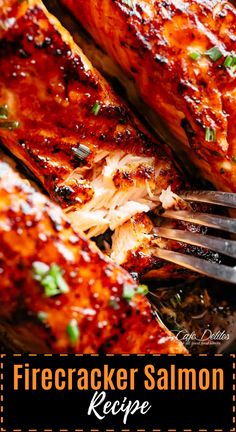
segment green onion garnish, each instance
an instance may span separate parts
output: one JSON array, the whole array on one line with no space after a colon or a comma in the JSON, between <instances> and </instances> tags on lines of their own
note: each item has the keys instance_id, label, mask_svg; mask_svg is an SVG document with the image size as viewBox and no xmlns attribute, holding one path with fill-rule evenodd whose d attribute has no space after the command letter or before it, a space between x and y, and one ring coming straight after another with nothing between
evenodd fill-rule
<instances>
[{"instance_id":1,"label":"green onion garnish","mask_svg":"<svg viewBox=\"0 0 236 432\"><path fill-rule=\"evenodd\" d=\"M8 109L7 105L3 105L1 106L0 107L0 119L7 119L8 117Z\"/></svg>"},{"instance_id":2,"label":"green onion garnish","mask_svg":"<svg viewBox=\"0 0 236 432\"><path fill-rule=\"evenodd\" d=\"M149 291L149 290L147 285L142 284L138 286L137 294L138 292L138 294L147 295Z\"/></svg>"},{"instance_id":3,"label":"green onion garnish","mask_svg":"<svg viewBox=\"0 0 236 432\"><path fill-rule=\"evenodd\" d=\"M196 51L197 52L193 52L189 53L189 57L193 60L197 60L201 58L201 53L200 53Z\"/></svg>"},{"instance_id":4,"label":"green onion garnish","mask_svg":"<svg viewBox=\"0 0 236 432\"><path fill-rule=\"evenodd\" d=\"M130 285L125 283L123 286L123 290L122 297L129 302L133 298L137 291L136 291L134 286Z\"/></svg>"},{"instance_id":5,"label":"green onion garnish","mask_svg":"<svg viewBox=\"0 0 236 432\"><path fill-rule=\"evenodd\" d=\"M60 294L69 292L69 288L67 284L62 275L62 270L58 265L54 264L50 267L46 264L41 262L34 262L32 266L33 274L34 279L38 281L44 289L45 297L51 297Z\"/></svg>"},{"instance_id":6,"label":"green onion garnish","mask_svg":"<svg viewBox=\"0 0 236 432\"><path fill-rule=\"evenodd\" d=\"M0 122L0 128L4 129L13 130L19 127L20 123L17 121L7 121L3 122Z\"/></svg>"},{"instance_id":7,"label":"green onion garnish","mask_svg":"<svg viewBox=\"0 0 236 432\"><path fill-rule=\"evenodd\" d=\"M232 159L232 162L236 163L236 156L232 156L231 161Z\"/></svg>"},{"instance_id":8,"label":"green onion garnish","mask_svg":"<svg viewBox=\"0 0 236 432\"><path fill-rule=\"evenodd\" d=\"M124 284L123 286L123 290L122 297L129 302L136 294L146 295L149 291L147 286L145 285L139 285L137 288L133 286L128 284Z\"/></svg>"},{"instance_id":9,"label":"green onion garnish","mask_svg":"<svg viewBox=\"0 0 236 432\"><path fill-rule=\"evenodd\" d=\"M60 294L60 290L57 287L56 281L54 279L51 275L47 274L46 276L42 278L40 282L41 284L44 288L44 292L46 297L52 297L56 295Z\"/></svg>"},{"instance_id":10,"label":"green onion garnish","mask_svg":"<svg viewBox=\"0 0 236 432\"><path fill-rule=\"evenodd\" d=\"M80 160L84 160L85 159L90 155L91 151L88 147L82 144L80 144L79 147L73 147L72 150L75 154Z\"/></svg>"},{"instance_id":11,"label":"green onion garnish","mask_svg":"<svg viewBox=\"0 0 236 432\"><path fill-rule=\"evenodd\" d=\"M67 327L67 331L71 344L74 345L77 343L80 336L80 332L77 321L76 319L72 319L69 323Z\"/></svg>"},{"instance_id":12,"label":"green onion garnish","mask_svg":"<svg viewBox=\"0 0 236 432\"><path fill-rule=\"evenodd\" d=\"M209 56L211 60L215 62L216 61L220 59L223 55L219 49L219 48L215 46L216 47L213 47L207 51L206 50L205 55Z\"/></svg>"},{"instance_id":13,"label":"green onion garnish","mask_svg":"<svg viewBox=\"0 0 236 432\"><path fill-rule=\"evenodd\" d=\"M100 104L98 103L100 102L96 102L93 107L91 111L93 114L97 116L101 108Z\"/></svg>"},{"instance_id":14,"label":"green onion garnish","mask_svg":"<svg viewBox=\"0 0 236 432\"><path fill-rule=\"evenodd\" d=\"M119 305L117 301L115 299L111 299L109 302L109 306L115 310L118 310L119 309Z\"/></svg>"},{"instance_id":15,"label":"green onion garnish","mask_svg":"<svg viewBox=\"0 0 236 432\"><path fill-rule=\"evenodd\" d=\"M224 65L225 67L229 67L233 66L234 62L234 58L230 56L228 56L225 58Z\"/></svg>"},{"instance_id":16,"label":"green onion garnish","mask_svg":"<svg viewBox=\"0 0 236 432\"><path fill-rule=\"evenodd\" d=\"M220 170L220 174L225 174L225 172L224 168L221 168Z\"/></svg>"},{"instance_id":17,"label":"green onion garnish","mask_svg":"<svg viewBox=\"0 0 236 432\"><path fill-rule=\"evenodd\" d=\"M205 140L208 142L215 142L216 140L216 130L211 128L207 127L205 131Z\"/></svg>"},{"instance_id":18,"label":"green onion garnish","mask_svg":"<svg viewBox=\"0 0 236 432\"><path fill-rule=\"evenodd\" d=\"M49 273L55 281L58 289L59 289L60 293L67 293L69 292L69 288L62 275L62 272L59 266L55 264L53 264L50 269Z\"/></svg>"},{"instance_id":19,"label":"green onion garnish","mask_svg":"<svg viewBox=\"0 0 236 432\"><path fill-rule=\"evenodd\" d=\"M47 319L48 315L49 314L43 311L39 311L41 312L38 312L37 316L39 320L43 323L45 323Z\"/></svg>"},{"instance_id":20,"label":"green onion garnish","mask_svg":"<svg viewBox=\"0 0 236 432\"><path fill-rule=\"evenodd\" d=\"M234 56L228 56L225 58L224 65L227 69L228 68L233 72L235 71L236 67L236 57Z\"/></svg>"},{"instance_id":21,"label":"green onion garnish","mask_svg":"<svg viewBox=\"0 0 236 432\"><path fill-rule=\"evenodd\" d=\"M44 262L35 261L32 265L32 267L34 275L34 279L36 280L40 280L41 278L41 277L45 276L48 272L50 268L47 264L43 263Z\"/></svg>"}]
</instances>

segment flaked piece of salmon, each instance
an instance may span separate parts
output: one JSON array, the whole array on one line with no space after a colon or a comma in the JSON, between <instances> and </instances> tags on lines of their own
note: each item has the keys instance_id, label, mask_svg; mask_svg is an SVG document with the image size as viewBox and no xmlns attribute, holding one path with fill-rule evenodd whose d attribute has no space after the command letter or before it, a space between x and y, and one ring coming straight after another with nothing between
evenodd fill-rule
<instances>
[{"instance_id":1,"label":"flaked piece of salmon","mask_svg":"<svg viewBox=\"0 0 236 432\"><path fill-rule=\"evenodd\" d=\"M43 195L30 186L28 181L23 180L4 160L1 153L0 170L0 332L6 333L4 337L19 351L42 353L48 352L95 353L101 352L116 353L152 353L185 352L185 348L156 319L149 303L129 274L106 257L89 241L75 230L60 208L51 202Z\"/></svg>"},{"instance_id":2,"label":"flaked piece of salmon","mask_svg":"<svg viewBox=\"0 0 236 432\"><path fill-rule=\"evenodd\" d=\"M166 122L169 127L182 143L187 154L199 168L205 177L219 189L236 192L236 113L236 51L235 47L236 29L236 10L233 4L224 0L169 0L165 1L141 0L62 0L99 44L109 52L128 74L133 77L143 98Z\"/></svg>"},{"instance_id":3,"label":"flaked piece of salmon","mask_svg":"<svg viewBox=\"0 0 236 432\"><path fill-rule=\"evenodd\" d=\"M96 238L110 230L112 238L107 251L118 263L141 275L156 269L155 276L169 277L183 274L176 266L164 263L155 257L155 247L162 247L185 250L186 246L164 240L158 243L152 234L153 221L149 214L163 202L171 201L174 206L183 204L174 193L187 185L183 173L179 173L166 146L155 141L148 133L128 108L114 93L109 85L98 73L76 45L68 33L53 16L49 14L41 2L34 0L19 2L10 0L0 7L1 28L0 33L0 101L2 116L0 120L0 137L4 145L31 170L54 200L61 205L73 224L91 238ZM201 253L200 249L194 248L193 253ZM124 238L119 240L121 233Z\"/></svg>"}]
</instances>

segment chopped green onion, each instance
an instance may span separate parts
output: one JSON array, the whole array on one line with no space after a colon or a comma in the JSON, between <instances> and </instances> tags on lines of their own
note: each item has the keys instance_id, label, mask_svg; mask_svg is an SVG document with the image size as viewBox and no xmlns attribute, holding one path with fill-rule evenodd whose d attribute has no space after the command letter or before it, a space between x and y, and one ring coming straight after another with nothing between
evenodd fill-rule
<instances>
[{"instance_id":1,"label":"chopped green onion","mask_svg":"<svg viewBox=\"0 0 236 432\"><path fill-rule=\"evenodd\" d=\"M46 264L42 262L36 261L32 264L32 268L34 275L34 279L39 280L49 272L50 267Z\"/></svg>"},{"instance_id":2,"label":"chopped green onion","mask_svg":"<svg viewBox=\"0 0 236 432\"><path fill-rule=\"evenodd\" d=\"M20 123L17 121L8 121L4 122L0 122L0 128L11 130L13 130L19 127Z\"/></svg>"},{"instance_id":3,"label":"chopped green onion","mask_svg":"<svg viewBox=\"0 0 236 432\"><path fill-rule=\"evenodd\" d=\"M236 68L236 57L231 55L229 56L227 56L224 62L224 65L225 67L230 69L232 71L230 72L235 72Z\"/></svg>"},{"instance_id":4,"label":"chopped green onion","mask_svg":"<svg viewBox=\"0 0 236 432\"><path fill-rule=\"evenodd\" d=\"M207 127L205 131L205 140L208 142L215 142L216 140L216 130L211 128Z\"/></svg>"},{"instance_id":5,"label":"chopped green onion","mask_svg":"<svg viewBox=\"0 0 236 432\"><path fill-rule=\"evenodd\" d=\"M229 56L228 55L225 59L224 64L225 67L231 67L233 65L234 61L233 57Z\"/></svg>"},{"instance_id":6,"label":"chopped green onion","mask_svg":"<svg viewBox=\"0 0 236 432\"><path fill-rule=\"evenodd\" d=\"M146 295L149 291L147 286L145 285L139 285L137 288L133 286L128 284L124 284L123 289L122 297L129 302L136 294Z\"/></svg>"},{"instance_id":7,"label":"chopped green onion","mask_svg":"<svg viewBox=\"0 0 236 432\"><path fill-rule=\"evenodd\" d=\"M93 107L91 111L93 114L97 116L101 108L100 104L98 103L100 102L96 102Z\"/></svg>"},{"instance_id":8,"label":"chopped green onion","mask_svg":"<svg viewBox=\"0 0 236 432\"><path fill-rule=\"evenodd\" d=\"M57 286L56 282L51 275L47 275L40 281L41 284L44 288L44 293L46 297L52 297L57 295L60 294L60 290L57 287Z\"/></svg>"},{"instance_id":9,"label":"chopped green onion","mask_svg":"<svg viewBox=\"0 0 236 432\"><path fill-rule=\"evenodd\" d=\"M224 168L221 168L220 170L220 174L225 174L225 172Z\"/></svg>"},{"instance_id":10,"label":"chopped green onion","mask_svg":"<svg viewBox=\"0 0 236 432\"><path fill-rule=\"evenodd\" d=\"M56 283L57 287L61 293L67 293L69 292L69 288L62 275L62 272L59 266L55 264L53 264L50 269L49 274L52 276Z\"/></svg>"},{"instance_id":11,"label":"chopped green onion","mask_svg":"<svg viewBox=\"0 0 236 432\"><path fill-rule=\"evenodd\" d=\"M189 57L193 60L197 60L201 58L201 53L196 51L197 52L193 52L189 53Z\"/></svg>"},{"instance_id":12,"label":"chopped green onion","mask_svg":"<svg viewBox=\"0 0 236 432\"><path fill-rule=\"evenodd\" d=\"M137 294L138 292L138 294L147 295L149 291L149 290L147 285L142 284L138 286Z\"/></svg>"},{"instance_id":13,"label":"chopped green onion","mask_svg":"<svg viewBox=\"0 0 236 432\"><path fill-rule=\"evenodd\" d=\"M123 286L123 291L122 296L125 300L129 301L132 300L132 299L137 292L135 289L135 287L129 284L126 284L126 282Z\"/></svg>"},{"instance_id":14,"label":"chopped green onion","mask_svg":"<svg viewBox=\"0 0 236 432\"><path fill-rule=\"evenodd\" d=\"M113 308L114 310L118 310L119 309L119 305L117 301L115 299L111 299L109 302L109 306Z\"/></svg>"},{"instance_id":15,"label":"chopped green onion","mask_svg":"<svg viewBox=\"0 0 236 432\"><path fill-rule=\"evenodd\" d=\"M76 319L72 319L69 323L67 327L67 333L68 333L71 344L74 345L78 342L80 336L80 332L77 321Z\"/></svg>"},{"instance_id":16,"label":"chopped green onion","mask_svg":"<svg viewBox=\"0 0 236 432\"><path fill-rule=\"evenodd\" d=\"M38 312L37 316L39 320L43 323L45 323L47 319L48 315L49 314L43 311L39 311L41 312Z\"/></svg>"},{"instance_id":17,"label":"chopped green onion","mask_svg":"<svg viewBox=\"0 0 236 432\"><path fill-rule=\"evenodd\" d=\"M219 49L219 48L215 46L216 47L213 47L207 51L206 50L205 55L209 56L211 60L215 62L216 61L220 59L223 55Z\"/></svg>"},{"instance_id":18,"label":"chopped green onion","mask_svg":"<svg viewBox=\"0 0 236 432\"><path fill-rule=\"evenodd\" d=\"M63 293L69 293L69 288L67 284L62 275L62 270L58 265L54 264L50 267L46 264L41 262L34 262L32 266L33 273L34 279L38 281L44 289L44 294L45 292L46 297L51 297Z\"/></svg>"},{"instance_id":19,"label":"chopped green onion","mask_svg":"<svg viewBox=\"0 0 236 432\"><path fill-rule=\"evenodd\" d=\"M85 159L90 155L91 151L88 147L82 144L80 144L78 148L73 147L72 150L79 159L83 160Z\"/></svg>"},{"instance_id":20,"label":"chopped green onion","mask_svg":"<svg viewBox=\"0 0 236 432\"><path fill-rule=\"evenodd\" d=\"M231 160L232 158L232 162L236 163L236 156L232 156Z\"/></svg>"},{"instance_id":21,"label":"chopped green onion","mask_svg":"<svg viewBox=\"0 0 236 432\"><path fill-rule=\"evenodd\" d=\"M8 117L8 109L7 105L3 105L1 106L0 107L0 119L7 119Z\"/></svg>"}]
</instances>

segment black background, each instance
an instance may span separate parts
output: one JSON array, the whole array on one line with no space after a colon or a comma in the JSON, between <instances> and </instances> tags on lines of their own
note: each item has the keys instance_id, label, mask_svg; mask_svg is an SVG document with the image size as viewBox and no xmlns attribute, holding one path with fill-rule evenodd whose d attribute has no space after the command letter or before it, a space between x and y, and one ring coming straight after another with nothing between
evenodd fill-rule
<instances>
[{"instance_id":1,"label":"black background","mask_svg":"<svg viewBox=\"0 0 236 432\"><path fill-rule=\"evenodd\" d=\"M176 429L180 431L184 429L206 429L210 431L221 429L227 432L234 427L232 423L233 415L233 356L227 356L148 356L142 357L133 355L129 356L94 356L85 355L81 357L70 355L65 357L57 355L50 357L41 356L33 357L25 355L20 357L7 355L3 359L3 375L4 409L3 414L4 422L3 427L9 432L16 428L26 431L31 428L36 428L41 432L45 427L56 431L64 428L72 431L80 428L89 431L93 428L103 431L107 428L114 429L118 431L122 429L145 429L149 431L156 428L165 431L169 429ZM123 413L115 416L107 415L105 419L100 421L93 415L88 417L87 410L95 391L80 391L76 389L72 391L25 391L21 389L17 391L13 391L13 364L21 364L25 362L34 367L55 369L59 367L68 368L68 367L77 368L84 367L88 369L101 366L105 363L112 367L139 368L139 372L136 377L136 391L107 391L107 400L122 400L125 396L132 400L139 399L142 403L145 399L150 402L152 407L146 415L137 414L129 415L127 425L123 424ZM224 369L225 377L225 391L162 391L158 390L148 391L143 387L144 377L143 370L145 365L151 363L158 368L162 367L167 368L171 363L179 367L193 367L197 370L203 368L220 367Z\"/></svg>"}]
</instances>

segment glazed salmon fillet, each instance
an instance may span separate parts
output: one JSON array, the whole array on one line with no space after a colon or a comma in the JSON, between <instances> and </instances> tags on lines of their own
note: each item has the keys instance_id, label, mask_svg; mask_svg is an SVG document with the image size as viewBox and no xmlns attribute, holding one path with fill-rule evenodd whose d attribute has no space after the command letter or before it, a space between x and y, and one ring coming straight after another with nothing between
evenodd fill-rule
<instances>
[{"instance_id":1,"label":"glazed salmon fillet","mask_svg":"<svg viewBox=\"0 0 236 432\"><path fill-rule=\"evenodd\" d=\"M0 172L0 332L5 332L5 339L14 343L18 350L43 353L48 352L96 353L101 352L118 353L132 353L185 352L184 347L157 321L145 296L143 287L137 286L129 274L98 251L94 244L81 235L73 228L61 209L57 205L53 204L43 195L37 192L10 167L8 163L4 162L1 154Z\"/></svg>"},{"instance_id":2,"label":"glazed salmon fillet","mask_svg":"<svg viewBox=\"0 0 236 432\"><path fill-rule=\"evenodd\" d=\"M234 5L224 0L165 0L63 0L63 2L81 22L94 38L120 65L135 81L140 93L147 104L153 108L164 120L174 134L181 142L187 154L198 167L204 176L219 189L236 192L236 52L235 48L236 30L236 10Z\"/></svg>"},{"instance_id":3,"label":"glazed salmon fillet","mask_svg":"<svg viewBox=\"0 0 236 432\"><path fill-rule=\"evenodd\" d=\"M137 119L90 63L73 41L69 34L39 1L9 1L1 4L0 13L1 24L0 37L0 138L5 146L28 167L54 201L59 203L75 226L89 238L96 239L115 262L122 265L132 273L167 279L173 276L183 276L187 271L160 260L155 254L155 249L159 247L208 256L208 252L176 242L162 239L152 234L155 223L152 213L159 207L184 208L185 204L179 199L177 194L180 188L185 188L187 183L182 173L176 168L171 155L164 143L157 143L143 127Z\"/></svg>"}]
</instances>

